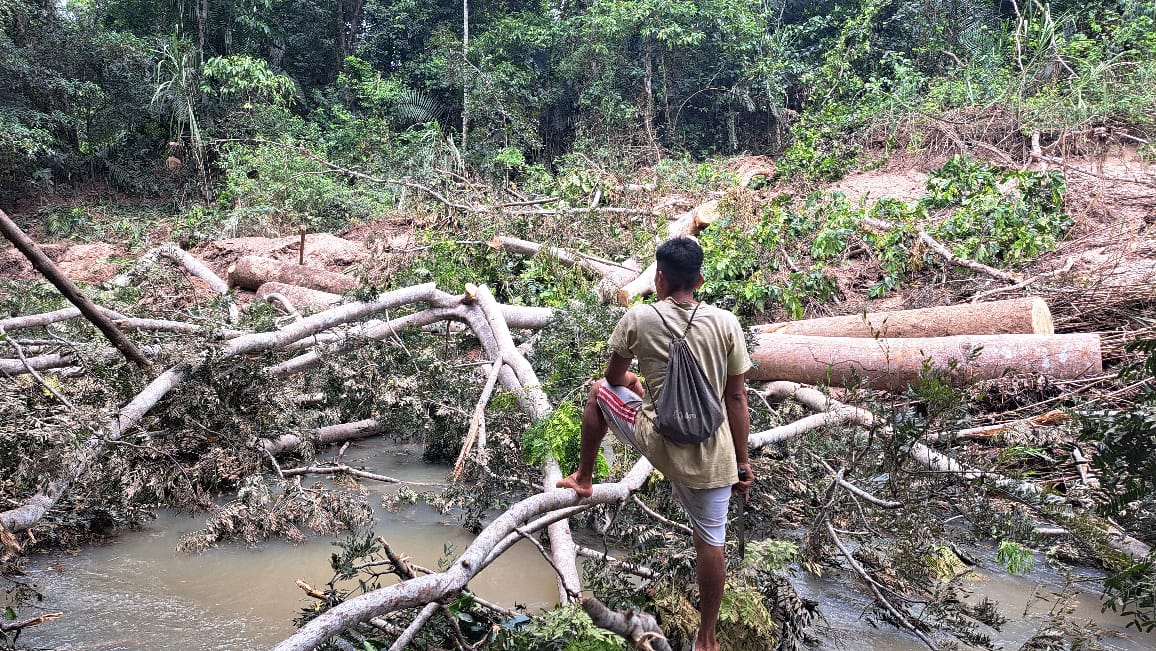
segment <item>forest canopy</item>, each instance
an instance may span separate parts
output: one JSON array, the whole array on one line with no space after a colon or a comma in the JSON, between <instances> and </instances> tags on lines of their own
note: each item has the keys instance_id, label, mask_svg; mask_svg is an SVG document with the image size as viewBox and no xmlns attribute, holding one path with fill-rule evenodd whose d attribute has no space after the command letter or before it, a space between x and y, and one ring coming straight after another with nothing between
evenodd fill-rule
<instances>
[{"instance_id":1,"label":"forest canopy","mask_svg":"<svg viewBox=\"0 0 1156 651\"><path fill-rule=\"evenodd\" d=\"M291 138L333 158L416 175L442 156L496 176L530 182L577 155L624 169L658 162L672 153L695 156L753 151L781 155L780 173L835 178L868 146L903 147L911 140L911 120L941 121L962 107L1001 107L1024 132L1127 124L1145 133L1152 129L1152 83L1156 76L1156 8L1151 1L1018 3L974 0L909 3L873 0L802 2L795 0L472 2L241 0L81 0L68 2L1 0L0 13L0 185L6 199L99 179L127 194L168 194L180 189L206 201L230 162L215 140L242 137ZM183 163L182 174L163 173L170 155Z\"/></svg>"},{"instance_id":2,"label":"forest canopy","mask_svg":"<svg viewBox=\"0 0 1156 651\"><path fill-rule=\"evenodd\" d=\"M608 337L623 310L655 292L654 248L667 237L697 236L707 256L699 298L735 312L748 332L754 485L745 559L731 556L722 634L733 649L814 647L822 613L796 577L828 577L864 597L869 618L934 648L995 648L1003 617L992 602L970 598L969 568L1028 573L1038 557L1063 567L1096 567L1104 605L1147 634L1156 629L1156 428L1156 242L1151 238L1156 172L1156 0L926 0L594 0L418 2L414 0L0 0L0 227L34 238L100 307L82 318L23 249L0 248L0 574L0 645L57 616L30 616L40 595L22 573L33 549L70 547L147 522L155 509L190 509L207 519L176 546L193 554L225 543L340 536L329 583L297 582L310 600L282 648L503 648L621 649L623 642L580 612L569 586L595 591L612 609L645 608L675 643L698 629L691 532L659 473L623 447L598 459L598 493L585 500L551 487L576 462L582 397L605 367ZM431 506L478 538L432 570L414 565L375 531L365 481L400 485L384 507ZM486 564L524 538L551 560L562 604L545 614L484 602L466 585ZM437 487L381 475L344 455L365 436L420 444L424 460L455 468ZM1080 648L1101 633L1069 616L1083 578L1056 585L1056 607L1022 648ZM131 365L92 327L101 317L141 347ZM857 190L846 175L891 172ZM830 364L811 352L840 340Z\"/></svg>"}]
</instances>

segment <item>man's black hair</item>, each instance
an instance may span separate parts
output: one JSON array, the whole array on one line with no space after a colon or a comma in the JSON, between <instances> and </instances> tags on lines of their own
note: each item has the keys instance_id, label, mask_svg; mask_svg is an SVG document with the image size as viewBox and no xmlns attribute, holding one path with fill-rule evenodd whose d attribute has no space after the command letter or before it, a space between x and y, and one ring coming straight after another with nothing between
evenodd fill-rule
<instances>
[{"instance_id":1,"label":"man's black hair","mask_svg":"<svg viewBox=\"0 0 1156 651\"><path fill-rule=\"evenodd\" d=\"M693 289L701 272L704 255L702 249L696 240L686 237L681 237L668 240L659 246L656 252L657 269L662 271L668 283L670 291L680 291Z\"/></svg>"}]
</instances>

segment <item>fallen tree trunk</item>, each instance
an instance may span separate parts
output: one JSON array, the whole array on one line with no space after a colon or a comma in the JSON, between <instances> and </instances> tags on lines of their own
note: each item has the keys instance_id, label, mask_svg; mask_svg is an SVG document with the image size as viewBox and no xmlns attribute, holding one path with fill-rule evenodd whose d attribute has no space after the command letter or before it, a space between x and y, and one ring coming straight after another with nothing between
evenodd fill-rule
<instances>
[{"instance_id":1,"label":"fallen tree trunk","mask_svg":"<svg viewBox=\"0 0 1156 651\"><path fill-rule=\"evenodd\" d=\"M150 367L150 362L137 348L102 312L99 307L70 280L58 268L43 252L36 243L23 232L4 212L0 209L0 234L4 235L29 261L35 269L54 285L66 299L78 308L82 315L103 333L118 351L140 368L144 369Z\"/></svg>"},{"instance_id":2,"label":"fallen tree trunk","mask_svg":"<svg viewBox=\"0 0 1156 651\"><path fill-rule=\"evenodd\" d=\"M109 283L114 286L128 286L155 264L158 259L164 257L181 266L187 273L204 281L212 291L224 295L230 291L229 285L198 259L171 242L163 245L152 249L145 253L130 270L115 277ZM230 321L235 322L240 318L240 312L235 303L230 301L229 306Z\"/></svg>"},{"instance_id":3,"label":"fallen tree trunk","mask_svg":"<svg viewBox=\"0 0 1156 651\"><path fill-rule=\"evenodd\" d=\"M694 237L718 219L718 200L712 200L697 207L675 219L668 227L663 241L680 237ZM617 301L620 305L627 306L638 296L648 295L655 291L655 285L656 263L651 263L642 273L619 289L616 294Z\"/></svg>"},{"instance_id":4,"label":"fallen tree trunk","mask_svg":"<svg viewBox=\"0 0 1156 651\"><path fill-rule=\"evenodd\" d=\"M602 279L595 291L602 301L610 300L621 287L640 275L637 263L630 261L621 264L579 252L574 252L567 249L546 246L533 242L510 237L495 235L490 244L493 248L528 256L535 256L542 252L554 257L567 266L578 266L593 276Z\"/></svg>"},{"instance_id":5,"label":"fallen tree trunk","mask_svg":"<svg viewBox=\"0 0 1156 651\"><path fill-rule=\"evenodd\" d=\"M442 321L450 320L467 323L468 306L463 305L460 298L436 290L430 301L432 308L384 322L367 322L347 333L319 335L307 342L286 346L287 350L319 344L328 344L323 349L309 351L289 360L267 368L266 371L276 376L281 376L299 372L318 365L325 357L342 353L360 345L362 340L384 340L395 335L405 327L423 327ZM509 328L540 330L548 325L554 318L554 309L502 304L499 309Z\"/></svg>"},{"instance_id":6,"label":"fallen tree trunk","mask_svg":"<svg viewBox=\"0 0 1156 651\"><path fill-rule=\"evenodd\" d=\"M266 451L275 456L287 451L296 449L305 440L311 440L320 445L328 445L370 437L385 431L385 427L375 419L365 419L363 420L318 428L312 435L306 437L296 434L285 434L274 439L261 439L260 444Z\"/></svg>"},{"instance_id":7,"label":"fallen tree trunk","mask_svg":"<svg viewBox=\"0 0 1156 651\"><path fill-rule=\"evenodd\" d=\"M340 303L345 299L339 294L322 291L276 281L262 283L256 290L256 296L261 299L266 300L273 294L278 294L286 298L294 306L299 309L308 308L313 310L326 309Z\"/></svg>"},{"instance_id":8,"label":"fallen tree trunk","mask_svg":"<svg viewBox=\"0 0 1156 651\"><path fill-rule=\"evenodd\" d=\"M926 361L957 385L1001 377L1009 372L1036 373L1053 378L1074 378L1102 372L1099 335L1094 334L1034 335L972 335L948 337L875 339L844 337L820 337L797 335L760 334L751 356L757 365L747 376L754 381L786 380L804 383L855 386L861 383L873 388L895 391L902 390L918 381Z\"/></svg>"},{"instance_id":9,"label":"fallen tree trunk","mask_svg":"<svg viewBox=\"0 0 1156 651\"><path fill-rule=\"evenodd\" d=\"M965 304L898 311L876 312L760 325L750 328L754 333L800 335L834 337L877 337L900 338L943 337L970 334L1025 334L1054 335L1053 321L1047 304L1042 298L1025 298L974 304Z\"/></svg>"},{"instance_id":10,"label":"fallen tree trunk","mask_svg":"<svg viewBox=\"0 0 1156 651\"><path fill-rule=\"evenodd\" d=\"M228 269L228 285L255 291L267 282L279 282L331 293L341 294L355 289L358 285L357 280L349 276L324 270L257 256L243 256Z\"/></svg>"}]
</instances>

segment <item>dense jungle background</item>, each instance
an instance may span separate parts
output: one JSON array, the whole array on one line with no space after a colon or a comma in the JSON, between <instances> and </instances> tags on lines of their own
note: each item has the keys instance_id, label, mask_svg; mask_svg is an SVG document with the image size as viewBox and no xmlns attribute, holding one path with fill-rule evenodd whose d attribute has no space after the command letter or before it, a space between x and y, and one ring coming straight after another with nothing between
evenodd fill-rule
<instances>
[{"instance_id":1,"label":"dense jungle background","mask_svg":"<svg viewBox=\"0 0 1156 651\"><path fill-rule=\"evenodd\" d=\"M0 248L0 644L15 648L153 648L132 624L116 623L118 639L77 640L87 616L58 609L43 574L66 574L68 555L111 544L161 518L192 513L197 525L164 544L184 557L289 541L333 568L277 588L300 599L272 638L203 631L203 648L391 648L608 650L643 647L592 623L575 595L651 612L675 649L697 628L692 541L662 478L624 448L608 446L599 467L608 488L584 504L545 490L576 463L578 411L607 358L605 341L626 304L648 300L647 268L665 237L694 233L707 253L703 298L740 315L760 369L749 381L757 485L745 515L745 557L733 542L721 628L724 649L858 648L859 630L894 630L897 648L1145 649L1156 645L1156 308L1156 1L665 0L601 1L0 0L0 207L139 349L142 364L127 361L13 245ZM924 350L892 375L775 375L792 349L766 325L833 316L990 303L1038 297L1050 312L1046 332L1095 342L1095 363L1072 371L1067 357L1021 357L980 378L986 343L966 339L947 362ZM518 594L531 580L506 565L502 597L483 598L466 584L515 544L542 566L556 596L533 608ZM455 527L404 549L391 516L421 511ZM436 473L385 475L380 450L417 453ZM1017 575L1026 587L1008 609L989 588ZM872 325L885 354L904 337ZM416 564L418 547L437 548L432 568ZM841 604L857 613L848 627L831 614ZM106 602L99 617L118 623L120 605Z\"/></svg>"}]
</instances>

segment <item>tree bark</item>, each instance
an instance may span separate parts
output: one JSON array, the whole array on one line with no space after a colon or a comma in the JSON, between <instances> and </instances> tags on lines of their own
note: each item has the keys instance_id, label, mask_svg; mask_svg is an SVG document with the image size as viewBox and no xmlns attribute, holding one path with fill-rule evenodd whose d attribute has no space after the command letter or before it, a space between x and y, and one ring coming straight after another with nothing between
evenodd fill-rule
<instances>
[{"instance_id":1,"label":"tree bark","mask_svg":"<svg viewBox=\"0 0 1156 651\"><path fill-rule=\"evenodd\" d=\"M582 607L595 625L619 635L628 641L637 649L650 649L654 651L670 651L671 648L663 632L652 615L645 612L630 609L625 612L611 610L596 598L590 597L583 600Z\"/></svg>"},{"instance_id":2,"label":"tree bark","mask_svg":"<svg viewBox=\"0 0 1156 651\"><path fill-rule=\"evenodd\" d=\"M878 337L901 338L940 337L970 334L1025 334L1054 335L1053 321L1047 305L1043 298L1024 298L973 304L965 304L898 311L878 312L758 325L751 328L754 333L841 337Z\"/></svg>"},{"instance_id":3,"label":"tree bark","mask_svg":"<svg viewBox=\"0 0 1156 651\"><path fill-rule=\"evenodd\" d=\"M681 215L668 225L665 239L674 239L680 237L694 237L719 218L718 207L718 200L711 200ZM629 305L635 297L652 294L655 290L656 263L651 263L641 274L618 290L616 297L618 304L625 306Z\"/></svg>"},{"instance_id":4,"label":"tree bark","mask_svg":"<svg viewBox=\"0 0 1156 651\"><path fill-rule=\"evenodd\" d=\"M370 437L385 431L385 427L373 418L358 421L318 428L309 438L319 445L328 445ZM273 439L261 439L260 444L266 451L275 456L287 451L295 449L307 438L297 434L285 434Z\"/></svg>"},{"instance_id":5,"label":"tree bark","mask_svg":"<svg viewBox=\"0 0 1156 651\"><path fill-rule=\"evenodd\" d=\"M973 335L948 337L875 339L844 337L820 337L797 335L760 334L751 356L757 366L747 374L750 381L786 380L811 384L854 386L861 382L873 388L900 391L917 382L926 360L956 385L1000 377L1009 372L1037 373L1054 378L1074 378L1102 372L1099 335L1093 334L1035 335Z\"/></svg>"},{"instance_id":6,"label":"tree bark","mask_svg":"<svg viewBox=\"0 0 1156 651\"><path fill-rule=\"evenodd\" d=\"M256 289L256 297L266 299L272 294L279 294L291 302L296 308L301 309L307 308L315 310L320 309L327 309L342 302L343 298L340 294L322 291L280 282L265 282Z\"/></svg>"},{"instance_id":7,"label":"tree bark","mask_svg":"<svg viewBox=\"0 0 1156 651\"><path fill-rule=\"evenodd\" d=\"M60 291L62 295L77 307L87 320L97 327L124 356L141 368L147 368L151 365L148 360L137 348L72 281L68 279L40 249L38 245L21 230L4 212L0 209L0 231L30 262L34 268L42 274Z\"/></svg>"},{"instance_id":8,"label":"tree bark","mask_svg":"<svg viewBox=\"0 0 1156 651\"><path fill-rule=\"evenodd\" d=\"M228 274L229 284L253 291L258 290L265 282L279 282L332 293L341 294L355 289L358 285L358 281L352 277L324 270L257 256L243 256L230 268Z\"/></svg>"}]
</instances>

